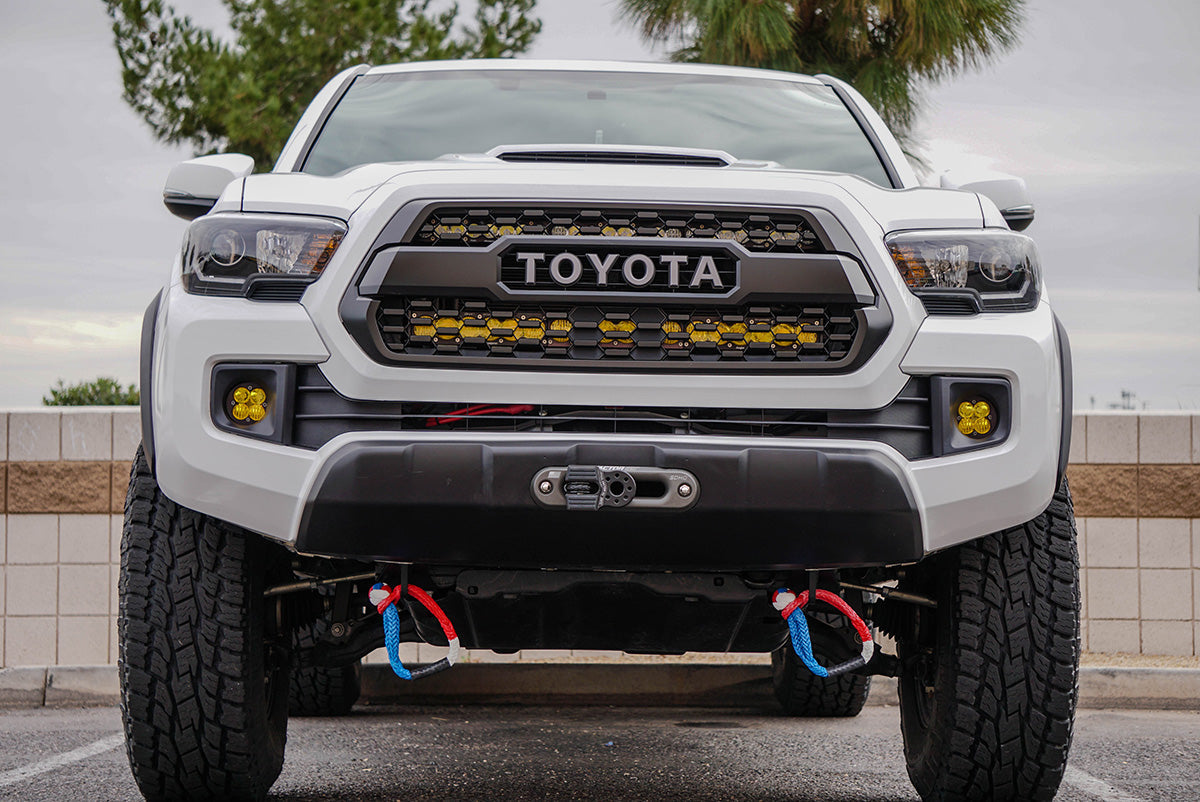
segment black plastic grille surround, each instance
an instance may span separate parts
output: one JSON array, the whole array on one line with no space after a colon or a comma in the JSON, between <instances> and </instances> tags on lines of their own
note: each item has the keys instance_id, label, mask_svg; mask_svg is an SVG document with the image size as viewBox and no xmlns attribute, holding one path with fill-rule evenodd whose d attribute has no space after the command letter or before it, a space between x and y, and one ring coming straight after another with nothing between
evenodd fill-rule
<instances>
[{"instance_id":1,"label":"black plastic grille surround","mask_svg":"<svg viewBox=\"0 0 1200 802\"><path fill-rule=\"evenodd\" d=\"M482 207L448 206L433 209L423 218L411 240L412 245L483 247L504 236L573 236L726 239L738 242L749 251L787 253L829 253L817 232L805 216L797 213L714 209L701 211L655 208L486 206Z\"/></svg>"},{"instance_id":2,"label":"black plastic grille surround","mask_svg":"<svg viewBox=\"0 0 1200 802\"><path fill-rule=\"evenodd\" d=\"M520 432L543 433L691 435L743 437L794 437L863 440L888 444L910 460L933 455L930 384L929 377L912 377L895 400L879 410L814 410L745 408L651 407L615 407L519 404L445 403L353 400L338 394L317 365L298 365L289 444L315 450L343 433L420 431Z\"/></svg>"},{"instance_id":3,"label":"black plastic grille surround","mask_svg":"<svg viewBox=\"0 0 1200 802\"><path fill-rule=\"evenodd\" d=\"M666 306L627 305L523 304L476 299L387 296L377 306L376 321L383 344L392 354L406 356L452 356L497 359L625 361L837 362L847 357L858 332L858 319L851 306L839 304L807 306L788 304L725 306L670 305Z\"/></svg>"}]
</instances>

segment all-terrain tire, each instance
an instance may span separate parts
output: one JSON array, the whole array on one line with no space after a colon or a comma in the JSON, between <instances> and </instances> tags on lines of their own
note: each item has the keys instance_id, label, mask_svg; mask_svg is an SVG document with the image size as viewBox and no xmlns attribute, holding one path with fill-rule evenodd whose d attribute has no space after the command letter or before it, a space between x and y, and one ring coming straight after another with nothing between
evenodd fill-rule
<instances>
[{"instance_id":1,"label":"all-terrain tire","mask_svg":"<svg viewBox=\"0 0 1200 802\"><path fill-rule=\"evenodd\" d=\"M1072 736L1079 660L1079 583L1074 514L1068 485L1064 479L1047 510L1032 521L953 549L918 567L915 573L922 590L935 596L939 609L923 614L925 637L901 643L901 656L915 658L924 669L905 673L899 683L902 731L908 772L917 791L926 802L961 800L1052 800L1062 780Z\"/></svg>"},{"instance_id":2,"label":"all-terrain tire","mask_svg":"<svg viewBox=\"0 0 1200 802\"><path fill-rule=\"evenodd\" d=\"M795 654L789 641L772 653L773 684L776 697L787 715L798 717L853 717L858 715L864 707L869 693L871 676L851 673L829 678L815 676L803 665Z\"/></svg>"},{"instance_id":3,"label":"all-terrain tire","mask_svg":"<svg viewBox=\"0 0 1200 802\"><path fill-rule=\"evenodd\" d=\"M288 708L290 716L309 717L326 717L347 715L359 697L360 689L361 659L348 665L336 666L303 666L293 663L290 676ZM293 655L312 648L317 639L317 633L323 622L318 621L293 627Z\"/></svg>"},{"instance_id":4,"label":"all-terrain tire","mask_svg":"<svg viewBox=\"0 0 1200 802\"><path fill-rule=\"evenodd\" d=\"M870 675L851 673L829 678L816 676L801 662L789 640L771 654L773 687L776 696L786 715L798 717L855 717L862 711L869 693L871 681ZM833 665L854 656L857 650L847 650L844 645L823 637L822 631L812 630L814 656L823 665ZM839 614L829 614L818 609L808 613L813 617L849 634L853 629L846 619ZM861 612L861 599L852 595L846 599Z\"/></svg>"},{"instance_id":5,"label":"all-terrain tire","mask_svg":"<svg viewBox=\"0 0 1200 802\"><path fill-rule=\"evenodd\" d=\"M286 567L275 550L260 537L176 505L162 494L140 448L134 462L126 501L119 589L119 665L123 719L128 757L138 787L147 800L261 800L281 771L287 734L287 651L276 647L281 624L268 611L262 591L274 572Z\"/></svg>"}]
</instances>

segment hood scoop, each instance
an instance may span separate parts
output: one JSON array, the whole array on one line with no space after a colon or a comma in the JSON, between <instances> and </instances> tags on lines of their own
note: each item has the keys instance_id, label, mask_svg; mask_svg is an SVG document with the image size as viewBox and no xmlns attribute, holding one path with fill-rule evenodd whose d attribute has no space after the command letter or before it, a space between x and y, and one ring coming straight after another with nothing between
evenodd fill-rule
<instances>
[{"instance_id":1,"label":"hood scoop","mask_svg":"<svg viewBox=\"0 0 1200 802\"><path fill-rule=\"evenodd\" d=\"M657 165L664 166L727 167L737 164L744 165L727 152L716 150L644 146L563 144L565 145L534 145L500 146L488 151L486 155L506 162L521 163L573 163Z\"/></svg>"}]
</instances>

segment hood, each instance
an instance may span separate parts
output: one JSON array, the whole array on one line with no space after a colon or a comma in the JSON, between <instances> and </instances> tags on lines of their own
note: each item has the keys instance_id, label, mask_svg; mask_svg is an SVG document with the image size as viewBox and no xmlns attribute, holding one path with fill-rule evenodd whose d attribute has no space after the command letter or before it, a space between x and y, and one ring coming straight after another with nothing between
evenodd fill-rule
<instances>
[{"instance_id":1,"label":"hood","mask_svg":"<svg viewBox=\"0 0 1200 802\"><path fill-rule=\"evenodd\" d=\"M422 198L580 200L620 202L695 202L698 196L713 204L804 206L835 209L839 206L862 207L884 233L911 228L978 228L984 225L984 214L977 194L937 188L886 189L852 175L783 169L764 164L733 165L722 167L669 166L636 164L538 163L510 163L486 156L446 158L434 161L363 165L329 177L298 173L271 173L246 177L242 197L242 211L323 215L349 221L375 193ZM375 198L369 207L384 205Z\"/></svg>"}]
</instances>

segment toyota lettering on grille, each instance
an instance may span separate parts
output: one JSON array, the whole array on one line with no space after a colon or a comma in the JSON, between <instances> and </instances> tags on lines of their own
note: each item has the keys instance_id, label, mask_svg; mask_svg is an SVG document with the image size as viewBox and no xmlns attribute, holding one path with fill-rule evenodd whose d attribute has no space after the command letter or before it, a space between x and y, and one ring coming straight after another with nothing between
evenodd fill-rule
<instances>
[{"instance_id":1,"label":"toyota lettering on grille","mask_svg":"<svg viewBox=\"0 0 1200 802\"><path fill-rule=\"evenodd\" d=\"M736 289L738 280L738 261L728 250L715 248L695 249L655 249L651 247L556 248L552 247L534 248L527 246L507 249L500 257L501 283L510 291L539 291L654 292L725 295Z\"/></svg>"}]
</instances>

